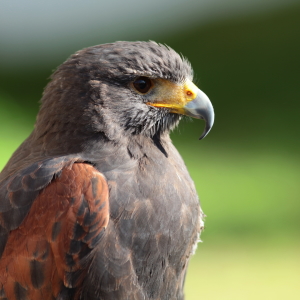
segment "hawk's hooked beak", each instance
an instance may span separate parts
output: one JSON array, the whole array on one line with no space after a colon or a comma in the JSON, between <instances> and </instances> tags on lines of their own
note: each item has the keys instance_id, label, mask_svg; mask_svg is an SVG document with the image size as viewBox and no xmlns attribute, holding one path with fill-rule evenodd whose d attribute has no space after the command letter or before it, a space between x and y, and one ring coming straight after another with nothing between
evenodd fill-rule
<instances>
[{"instance_id":1,"label":"hawk's hooked beak","mask_svg":"<svg viewBox=\"0 0 300 300\"><path fill-rule=\"evenodd\" d=\"M199 89L195 84L188 80L182 85L177 85L168 81L160 79L157 83L158 83L156 96L153 102L149 102L146 104L156 107L162 107L169 108L172 113L176 113L185 115L193 117L199 119L203 119L206 123L204 131L199 139L202 139L208 134L212 127L214 122L214 110L212 105L209 99L206 94ZM157 99L157 95L159 95L159 99Z\"/></svg>"},{"instance_id":2,"label":"hawk's hooked beak","mask_svg":"<svg viewBox=\"0 0 300 300\"><path fill-rule=\"evenodd\" d=\"M195 90L196 97L191 101L187 102L187 103L183 108L185 112L186 115L196 118L205 120L206 125L205 123L205 128L202 134L199 139L201 140L202 139L208 134L212 127L214 123L214 110L212 105L209 99L205 93L199 89L194 85L196 88L196 92Z\"/></svg>"}]
</instances>

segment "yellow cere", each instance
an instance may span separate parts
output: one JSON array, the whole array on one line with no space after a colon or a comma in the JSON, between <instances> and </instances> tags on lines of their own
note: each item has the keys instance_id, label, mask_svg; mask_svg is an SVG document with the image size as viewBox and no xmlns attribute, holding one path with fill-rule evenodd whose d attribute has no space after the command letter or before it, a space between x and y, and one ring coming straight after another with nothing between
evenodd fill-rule
<instances>
[{"instance_id":1,"label":"yellow cere","mask_svg":"<svg viewBox=\"0 0 300 300\"><path fill-rule=\"evenodd\" d=\"M154 79L154 86L155 92L148 99L152 101L146 104L156 107L161 107L170 108L171 112L178 113L184 113L184 106L189 102L196 98L198 90L197 86L189 80L179 85L164 79Z\"/></svg>"}]
</instances>

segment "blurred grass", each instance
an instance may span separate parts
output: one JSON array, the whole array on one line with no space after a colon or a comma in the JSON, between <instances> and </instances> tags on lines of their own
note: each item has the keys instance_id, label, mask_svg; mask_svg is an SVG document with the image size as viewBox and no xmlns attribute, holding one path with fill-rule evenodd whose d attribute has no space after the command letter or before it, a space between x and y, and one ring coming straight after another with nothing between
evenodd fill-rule
<instances>
[{"instance_id":1,"label":"blurred grass","mask_svg":"<svg viewBox=\"0 0 300 300\"><path fill-rule=\"evenodd\" d=\"M187 146L178 145L177 147L183 156L190 173L196 184L204 212L208 215L206 223L208 234L234 235L239 238L246 235L255 236L277 235L287 231L294 234L299 233L300 229L299 213L300 209L299 197L300 193L299 158L281 155L277 153L272 154L262 151L258 153L222 150L222 148L201 150L201 141L196 141L197 145L191 141L188 152Z\"/></svg>"},{"instance_id":2,"label":"blurred grass","mask_svg":"<svg viewBox=\"0 0 300 300\"><path fill-rule=\"evenodd\" d=\"M33 128L34 118L30 118L30 114L28 117L28 111L23 109L19 103L15 101L12 97L4 93L0 93L0 102L1 106L0 113L0 171L2 169L12 154L26 137L29 135Z\"/></svg>"},{"instance_id":3,"label":"blurred grass","mask_svg":"<svg viewBox=\"0 0 300 300\"><path fill-rule=\"evenodd\" d=\"M299 117L300 105L300 36L298 32L300 27L300 5L271 14L220 22L172 34L159 40L154 35L151 39L166 43L189 58L195 70L197 84L208 94L214 105L216 113L216 123L210 134L202 141L198 141L204 124L198 120L182 121L180 127L171 135L174 143L182 155L196 185L203 209L207 216L204 233L196 255L191 262L186 283L187 300L200 299L258 299L300 299L299 245L300 223L300 183L299 160L300 142L299 135L300 121ZM0 69L0 170L4 166L12 153L32 130L42 91L54 66L46 65L30 70ZM59 58L57 65L64 59ZM98 42L91 40L91 45Z\"/></svg>"},{"instance_id":4,"label":"blurred grass","mask_svg":"<svg viewBox=\"0 0 300 300\"><path fill-rule=\"evenodd\" d=\"M251 239L244 243L237 242L236 240L225 240L219 239L217 244L210 243L210 245L203 243L198 246L198 255L192 258L188 271L185 288L187 300L200 300L198 299L213 300L219 299L226 300L245 300L262 299L283 300L281 299L295 300L300 299L299 271L300 269L299 248L300 244L298 240L292 243L284 238L278 237L279 238L267 242L263 239L255 243Z\"/></svg>"}]
</instances>

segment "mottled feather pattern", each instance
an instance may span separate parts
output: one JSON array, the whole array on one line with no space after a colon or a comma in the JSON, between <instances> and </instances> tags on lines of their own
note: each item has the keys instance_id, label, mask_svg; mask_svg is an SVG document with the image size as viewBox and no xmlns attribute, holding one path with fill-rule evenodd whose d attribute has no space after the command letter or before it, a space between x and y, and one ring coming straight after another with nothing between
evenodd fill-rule
<instances>
[{"instance_id":1,"label":"mottled feather pattern","mask_svg":"<svg viewBox=\"0 0 300 300\"><path fill-rule=\"evenodd\" d=\"M104 170L110 190L110 222L95 255L94 262L91 266L88 277L83 286L83 299L183 299L183 284L186 267L194 245L198 239L200 210L195 190L181 159L173 145L169 144L169 138L165 137L162 146L167 154L167 158L153 143L143 145L140 149L146 156L140 158L129 168L120 172L114 167L114 156L108 156L95 167ZM133 161L124 154L118 152L117 156L122 161ZM180 173L180 177L169 174ZM115 164L119 163L117 158Z\"/></svg>"},{"instance_id":2,"label":"mottled feather pattern","mask_svg":"<svg viewBox=\"0 0 300 300\"><path fill-rule=\"evenodd\" d=\"M58 297L60 293L64 291L64 287L69 289L68 295L74 294L72 290L83 281L92 258L91 253L101 239L109 220L108 188L104 177L90 165L81 163L75 163L70 166L64 168L59 176L39 194L21 225L10 233L7 243L0 262L0 282L3 295L2 299L8 298L13 300L22 299L52 299ZM24 296L18 296L22 292Z\"/></svg>"},{"instance_id":3,"label":"mottled feather pattern","mask_svg":"<svg viewBox=\"0 0 300 300\"><path fill-rule=\"evenodd\" d=\"M28 213L34 200L42 188L48 185L56 174L58 174L66 163L70 163L72 159L67 159L63 157L53 159L49 159L42 162L37 162L23 169L17 173L7 178L1 179L0 184L0 258L4 249L9 231L18 227ZM5 173L2 171L1 175Z\"/></svg>"}]
</instances>

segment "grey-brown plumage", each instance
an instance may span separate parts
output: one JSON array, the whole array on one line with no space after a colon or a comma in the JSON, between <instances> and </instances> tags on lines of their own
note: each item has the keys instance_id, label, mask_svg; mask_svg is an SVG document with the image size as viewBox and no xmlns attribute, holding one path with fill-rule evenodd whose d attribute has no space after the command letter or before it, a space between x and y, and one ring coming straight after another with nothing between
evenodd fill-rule
<instances>
[{"instance_id":1,"label":"grey-brown plumage","mask_svg":"<svg viewBox=\"0 0 300 300\"><path fill-rule=\"evenodd\" d=\"M192 70L189 63L171 49L153 42L118 42L88 48L76 53L57 69L45 90L34 131L14 154L0 175L0 299L114 299L183 299L183 286L188 262L199 236L203 217L194 185L180 156L170 141L169 131L175 127L183 114L206 119L207 125L205 136L213 124L213 111L210 103L192 83ZM145 82L150 85L145 90Z\"/></svg>"}]
</instances>

